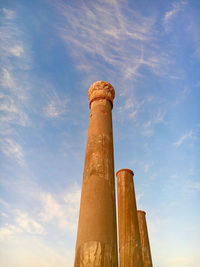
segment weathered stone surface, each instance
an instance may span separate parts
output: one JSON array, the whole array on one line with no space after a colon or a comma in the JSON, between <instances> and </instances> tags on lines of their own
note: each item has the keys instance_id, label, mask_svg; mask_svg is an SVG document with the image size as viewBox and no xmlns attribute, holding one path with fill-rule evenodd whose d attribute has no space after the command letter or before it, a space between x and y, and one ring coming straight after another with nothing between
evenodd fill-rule
<instances>
[{"instance_id":1,"label":"weathered stone surface","mask_svg":"<svg viewBox=\"0 0 200 267\"><path fill-rule=\"evenodd\" d=\"M113 266L114 262L113 261L113 257L111 247L109 244L105 244L101 242L95 241L89 241L82 244L77 252L78 257L77 258L77 265L81 267L90 267L109 266Z\"/></svg>"},{"instance_id":2,"label":"weathered stone surface","mask_svg":"<svg viewBox=\"0 0 200 267\"><path fill-rule=\"evenodd\" d=\"M150 246L149 240L147 227L146 220L146 213L144 211L138 210L138 219L140 234L141 243L142 247L142 253L144 265L144 267L153 267L151 255Z\"/></svg>"},{"instance_id":3,"label":"weathered stone surface","mask_svg":"<svg viewBox=\"0 0 200 267\"><path fill-rule=\"evenodd\" d=\"M77 237L75 261L75 267L118 267L117 242L115 193L114 170L113 144L112 121L112 102L114 98L114 89L109 83L100 81L95 83L90 87L89 91L90 109L91 107L85 161L82 189L80 208L78 230Z\"/></svg>"},{"instance_id":4,"label":"weathered stone surface","mask_svg":"<svg viewBox=\"0 0 200 267\"><path fill-rule=\"evenodd\" d=\"M118 220L119 242L119 257L120 267L143 267L142 253L141 246L137 213L135 194L133 180L133 172L128 169L122 169L117 172L117 182L118 204Z\"/></svg>"},{"instance_id":5,"label":"weathered stone surface","mask_svg":"<svg viewBox=\"0 0 200 267\"><path fill-rule=\"evenodd\" d=\"M115 96L115 92L113 87L110 83L103 81L98 81L91 85L90 89L89 87L88 96L91 107L91 103L95 100L104 99L106 99L111 102L112 105Z\"/></svg>"}]
</instances>

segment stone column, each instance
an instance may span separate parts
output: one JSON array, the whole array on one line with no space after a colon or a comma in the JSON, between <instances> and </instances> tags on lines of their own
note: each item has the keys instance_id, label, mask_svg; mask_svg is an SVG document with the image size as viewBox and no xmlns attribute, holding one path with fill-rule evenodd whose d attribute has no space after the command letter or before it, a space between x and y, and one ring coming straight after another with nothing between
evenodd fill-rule
<instances>
[{"instance_id":1,"label":"stone column","mask_svg":"<svg viewBox=\"0 0 200 267\"><path fill-rule=\"evenodd\" d=\"M146 216L145 218L146 213L144 211L140 210L138 210L138 219L140 234L141 243L142 247L142 253L144 265L144 267L153 267L151 255L149 239L148 237L148 233L146 221Z\"/></svg>"},{"instance_id":2,"label":"stone column","mask_svg":"<svg viewBox=\"0 0 200 267\"><path fill-rule=\"evenodd\" d=\"M117 243L115 189L114 170L113 142L112 123L112 111L113 101L115 94L114 88L108 82L98 81L93 84L89 89L88 93L90 104L90 116L84 169L79 217L74 267L118 267Z\"/></svg>"},{"instance_id":3,"label":"stone column","mask_svg":"<svg viewBox=\"0 0 200 267\"><path fill-rule=\"evenodd\" d=\"M117 177L117 182L118 204L118 218L119 240L119 259L120 267L143 267L142 253L141 246L137 213L135 194L133 180L133 174L132 170L126 169L121 169L116 173Z\"/></svg>"}]
</instances>

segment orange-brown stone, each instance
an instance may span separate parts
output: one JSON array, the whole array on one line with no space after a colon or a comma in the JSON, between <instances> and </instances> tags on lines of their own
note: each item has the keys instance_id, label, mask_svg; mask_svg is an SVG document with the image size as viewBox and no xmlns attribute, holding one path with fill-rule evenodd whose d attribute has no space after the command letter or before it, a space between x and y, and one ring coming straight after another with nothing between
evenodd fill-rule
<instances>
[{"instance_id":1,"label":"orange-brown stone","mask_svg":"<svg viewBox=\"0 0 200 267\"><path fill-rule=\"evenodd\" d=\"M113 142L112 123L112 105L115 93L114 92L114 88L108 82L98 81L91 86L88 93L91 108L90 115L84 170L82 188L79 218L77 237L75 259L74 267L118 267L117 242L115 192L114 169Z\"/></svg>"},{"instance_id":2,"label":"orange-brown stone","mask_svg":"<svg viewBox=\"0 0 200 267\"><path fill-rule=\"evenodd\" d=\"M118 207L118 220L119 242L119 257L120 267L143 267L142 253L141 246L137 213L135 194L133 180L133 172L128 169L122 169L117 172L117 185Z\"/></svg>"},{"instance_id":3,"label":"orange-brown stone","mask_svg":"<svg viewBox=\"0 0 200 267\"><path fill-rule=\"evenodd\" d=\"M144 267L153 267L151 255L149 239L148 234L146 219L146 213L144 211L138 210L138 219L140 234L141 243L142 247L142 253L144 265Z\"/></svg>"}]
</instances>

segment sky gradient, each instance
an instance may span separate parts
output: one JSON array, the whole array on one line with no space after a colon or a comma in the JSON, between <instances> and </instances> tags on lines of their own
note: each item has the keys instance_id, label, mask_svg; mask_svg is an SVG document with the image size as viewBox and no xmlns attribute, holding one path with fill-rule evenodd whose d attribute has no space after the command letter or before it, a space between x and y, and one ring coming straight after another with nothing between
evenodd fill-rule
<instances>
[{"instance_id":1,"label":"sky gradient","mask_svg":"<svg viewBox=\"0 0 200 267\"><path fill-rule=\"evenodd\" d=\"M116 94L113 110L113 123L115 171L121 168L129 168L133 170L138 209L144 209L146 213L154 267L199 267L200 226L200 103L200 1L196 0L161 1L157 0L103 0L99 1L39 0L32 1L22 0L0 0L0 9L0 170L0 267L73 267L77 226L89 115L88 89L93 82L100 80L109 81L115 89Z\"/></svg>"}]
</instances>

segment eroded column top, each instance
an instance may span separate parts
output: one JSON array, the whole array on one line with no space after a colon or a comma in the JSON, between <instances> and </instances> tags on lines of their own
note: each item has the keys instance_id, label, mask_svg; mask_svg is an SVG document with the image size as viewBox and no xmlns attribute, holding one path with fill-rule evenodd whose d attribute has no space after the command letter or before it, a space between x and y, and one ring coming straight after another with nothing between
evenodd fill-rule
<instances>
[{"instance_id":1,"label":"eroded column top","mask_svg":"<svg viewBox=\"0 0 200 267\"><path fill-rule=\"evenodd\" d=\"M125 168L121 169L116 172L116 177L120 172L129 173L134 176L134 172L130 169Z\"/></svg>"},{"instance_id":2,"label":"eroded column top","mask_svg":"<svg viewBox=\"0 0 200 267\"><path fill-rule=\"evenodd\" d=\"M136 211L142 214L146 215L146 212L142 210L138 210Z\"/></svg>"},{"instance_id":3,"label":"eroded column top","mask_svg":"<svg viewBox=\"0 0 200 267\"><path fill-rule=\"evenodd\" d=\"M89 104L91 108L91 103L96 100L105 99L107 99L111 104L113 107L113 102L115 95L115 91L113 87L110 83L103 81L95 81L97 82L93 83L89 89L88 94L89 102Z\"/></svg>"}]
</instances>

